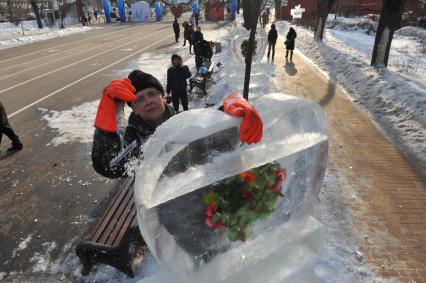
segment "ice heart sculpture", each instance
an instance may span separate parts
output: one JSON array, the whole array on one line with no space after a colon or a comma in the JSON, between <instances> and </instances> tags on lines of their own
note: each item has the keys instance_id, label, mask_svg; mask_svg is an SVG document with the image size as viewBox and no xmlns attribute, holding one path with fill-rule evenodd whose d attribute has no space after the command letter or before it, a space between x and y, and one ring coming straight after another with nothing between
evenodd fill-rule
<instances>
[{"instance_id":1,"label":"ice heart sculpture","mask_svg":"<svg viewBox=\"0 0 426 283\"><path fill-rule=\"evenodd\" d=\"M244 63L245 59L242 53L242 48L243 42L249 38L249 32L245 28L236 26L237 27L232 28L231 33L231 58L232 62L237 63ZM261 27L257 28L255 40L256 40L256 49L255 54L252 61L254 63L259 63L264 56L265 51L267 47L267 34Z\"/></svg>"},{"instance_id":2,"label":"ice heart sculpture","mask_svg":"<svg viewBox=\"0 0 426 283\"><path fill-rule=\"evenodd\" d=\"M183 7L182 5L178 5L178 6L173 5L172 7L171 5L171 11L174 17L179 18L180 18L183 12Z\"/></svg>"},{"instance_id":3,"label":"ice heart sculpture","mask_svg":"<svg viewBox=\"0 0 426 283\"><path fill-rule=\"evenodd\" d=\"M176 275L176 282L283 282L288 281L305 282L315 275L313 270L307 271L306 263L318 253L322 239L322 225L312 217L312 210L322 186L328 151L328 132L325 116L320 106L311 101L278 93L261 96L253 103L264 122L263 140L259 143L252 145L241 144L239 140L239 118L233 118L221 111L210 108L186 111L173 117L159 127L143 148L144 160L136 170L135 196L140 230L150 250L159 261Z\"/></svg>"}]
</instances>

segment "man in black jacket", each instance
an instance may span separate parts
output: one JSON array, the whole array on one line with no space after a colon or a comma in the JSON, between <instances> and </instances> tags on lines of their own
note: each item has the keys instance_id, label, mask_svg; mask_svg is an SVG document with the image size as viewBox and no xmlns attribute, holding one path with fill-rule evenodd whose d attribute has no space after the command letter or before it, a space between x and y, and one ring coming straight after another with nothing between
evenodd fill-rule
<instances>
[{"instance_id":1,"label":"man in black jacket","mask_svg":"<svg viewBox=\"0 0 426 283\"><path fill-rule=\"evenodd\" d=\"M111 132L106 135L96 135L100 131L95 130L94 141L92 153L93 166L98 173L108 178L119 178L126 175L126 164L133 158L140 159L142 152L141 147L160 125L176 114L173 108L164 102L164 96L165 92L160 82L153 76L138 70L133 70L126 79L111 81L104 90L102 96L105 102L100 104L96 115L100 117L99 123L94 126L98 128L102 124L107 124L112 127ZM259 142L262 136L262 123L256 110L245 100L234 92L226 98L223 105L220 109L229 115L235 117L242 117L239 136L241 141L250 144ZM114 166L109 162L120 153L120 145L119 128L123 127L117 106L114 101L121 102L124 112L124 102L128 103L133 111L130 115L124 137L124 144L129 151ZM136 143L137 147L132 147L132 143Z\"/></svg>"},{"instance_id":2,"label":"man in black jacket","mask_svg":"<svg viewBox=\"0 0 426 283\"><path fill-rule=\"evenodd\" d=\"M182 25L184 28L184 42L183 46L186 46L186 41L188 41L189 45L189 52L191 55L193 42L193 37L194 31L191 25L187 24L189 23L185 21Z\"/></svg>"},{"instance_id":3,"label":"man in black jacket","mask_svg":"<svg viewBox=\"0 0 426 283\"><path fill-rule=\"evenodd\" d=\"M175 35L175 39L177 43L179 38L180 33L180 29L179 24L177 18L175 18L175 20L173 24L173 28Z\"/></svg>"},{"instance_id":4,"label":"man in black jacket","mask_svg":"<svg viewBox=\"0 0 426 283\"><path fill-rule=\"evenodd\" d=\"M167 85L166 89L168 96L171 92L172 98L173 107L176 112L179 110L179 100L181 101L184 111L188 110L187 80L187 79L191 77L191 73L186 65L182 65L182 59L178 54L173 54L171 58L172 63L172 67L169 68L167 72Z\"/></svg>"},{"instance_id":5,"label":"man in black jacket","mask_svg":"<svg viewBox=\"0 0 426 283\"><path fill-rule=\"evenodd\" d=\"M275 51L275 47L278 35L275 26L275 24L273 24L272 23L271 28L268 34L268 49L267 58L269 59L270 55L271 47L272 49L272 62L274 59Z\"/></svg>"}]
</instances>

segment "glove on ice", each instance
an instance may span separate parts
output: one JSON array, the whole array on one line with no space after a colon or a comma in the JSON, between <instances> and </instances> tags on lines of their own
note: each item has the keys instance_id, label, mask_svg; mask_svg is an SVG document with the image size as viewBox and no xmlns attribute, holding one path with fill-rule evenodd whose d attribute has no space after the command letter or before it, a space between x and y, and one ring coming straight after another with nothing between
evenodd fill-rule
<instances>
[{"instance_id":1,"label":"glove on ice","mask_svg":"<svg viewBox=\"0 0 426 283\"><path fill-rule=\"evenodd\" d=\"M128 78L126 78L119 80L112 80L104 90L102 94L101 100L99 104L94 127L107 132L115 133L117 132L116 113L116 107L115 100L118 100L126 102L131 102L135 100L136 96L134 95L135 89Z\"/></svg>"},{"instance_id":2,"label":"glove on ice","mask_svg":"<svg viewBox=\"0 0 426 283\"><path fill-rule=\"evenodd\" d=\"M232 116L237 117L242 117L242 122L240 126L240 140L249 144L255 143L259 142L262 138L263 127L263 123L258 113L254 107L248 103L249 102L236 93L232 93L225 98L224 103L224 112Z\"/></svg>"}]
</instances>

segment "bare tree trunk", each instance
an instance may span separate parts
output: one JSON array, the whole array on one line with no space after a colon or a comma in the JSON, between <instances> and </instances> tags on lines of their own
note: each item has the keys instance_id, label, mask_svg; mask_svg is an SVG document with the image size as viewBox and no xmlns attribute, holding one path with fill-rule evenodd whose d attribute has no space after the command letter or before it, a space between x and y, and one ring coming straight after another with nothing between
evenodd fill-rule
<instances>
[{"instance_id":1,"label":"bare tree trunk","mask_svg":"<svg viewBox=\"0 0 426 283\"><path fill-rule=\"evenodd\" d=\"M256 31L256 27L253 27L250 31L250 33L247 50L247 54L245 58L246 67L245 70L245 76L244 83L243 96L247 101L248 99L250 81L251 67L254 50L254 44Z\"/></svg>"},{"instance_id":2,"label":"bare tree trunk","mask_svg":"<svg viewBox=\"0 0 426 283\"><path fill-rule=\"evenodd\" d=\"M9 22L13 23L16 22L15 15L13 9L13 5L11 0L8 0L7 2L7 6L9 17Z\"/></svg>"},{"instance_id":3,"label":"bare tree trunk","mask_svg":"<svg viewBox=\"0 0 426 283\"><path fill-rule=\"evenodd\" d=\"M75 4L76 2L77 15L81 20L82 22L83 20L83 18L84 14L83 16L82 5L81 0L76 0Z\"/></svg>"},{"instance_id":4,"label":"bare tree trunk","mask_svg":"<svg viewBox=\"0 0 426 283\"><path fill-rule=\"evenodd\" d=\"M382 66L387 67L389 54L394 31L401 27L402 14L402 10L404 5L404 0L384 0L383 6L381 11L379 23L376 34L375 42L372 56L371 65L378 67Z\"/></svg>"},{"instance_id":5,"label":"bare tree trunk","mask_svg":"<svg viewBox=\"0 0 426 283\"><path fill-rule=\"evenodd\" d=\"M38 28L41 29L43 28L43 26L40 15L39 8L36 2L37 1L31 1L31 5L33 10L36 17Z\"/></svg>"},{"instance_id":6,"label":"bare tree trunk","mask_svg":"<svg viewBox=\"0 0 426 283\"><path fill-rule=\"evenodd\" d=\"M326 23L327 17L332 6L335 1L336 0L317 0L317 17L315 30L314 35L315 40L320 41L322 41L323 37L324 28Z\"/></svg>"},{"instance_id":7,"label":"bare tree trunk","mask_svg":"<svg viewBox=\"0 0 426 283\"><path fill-rule=\"evenodd\" d=\"M243 93L243 97L248 101L250 78L252 60L254 49L255 36L256 32L257 22L260 15L262 0L242 0L243 10L244 24L246 29L250 31L250 34L247 49L247 53L245 59L246 66L245 71L244 88Z\"/></svg>"},{"instance_id":8,"label":"bare tree trunk","mask_svg":"<svg viewBox=\"0 0 426 283\"><path fill-rule=\"evenodd\" d=\"M281 0L276 0L275 5L275 19L277 20L281 20Z\"/></svg>"}]
</instances>

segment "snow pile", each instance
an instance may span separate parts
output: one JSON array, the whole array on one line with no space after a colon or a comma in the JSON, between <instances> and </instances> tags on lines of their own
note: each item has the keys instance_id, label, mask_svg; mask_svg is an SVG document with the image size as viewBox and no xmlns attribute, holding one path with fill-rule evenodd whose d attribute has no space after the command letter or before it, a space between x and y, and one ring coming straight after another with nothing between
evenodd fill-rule
<instances>
[{"instance_id":1,"label":"snow pile","mask_svg":"<svg viewBox=\"0 0 426 283\"><path fill-rule=\"evenodd\" d=\"M411 37L423 40L426 40L426 29L419 27L410 26L406 26L396 31L395 34L401 35L402 36Z\"/></svg>"},{"instance_id":2,"label":"snow pile","mask_svg":"<svg viewBox=\"0 0 426 283\"><path fill-rule=\"evenodd\" d=\"M327 21L327 28L343 30L350 31L364 31L368 33L368 34L372 34L376 32L378 24L378 23L373 21L369 19L362 18L356 17L358 18L349 18L337 17L336 19L332 19L328 18Z\"/></svg>"},{"instance_id":3,"label":"snow pile","mask_svg":"<svg viewBox=\"0 0 426 283\"><path fill-rule=\"evenodd\" d=\"M28 238L23 239L21 238L22 241L19 244L17 248L13 250L12 257L15 257L20 251L24 250L29 246L27 245L31 242L33 234L30 234L26 237Z\"/></svg>"},{"instance_id":4,"label":"snow pile","mask_svg":"<svg viewBox=\"0 0 426 283\"><path fill-rule=\"evenodd\" d=\"M92 143L94 127L93 126L96 115L99 100L88 102L86 102L80 105L64 111L46 110L48 109L38 108L43 114L42 119L46 121L49 127L53 129L57 132L57 136L52 139L47 145L48 146L52 145L57 146L61 144L67 144L76 142L83 143ZM130 114L131 110L129 107L125 107L125 114L127 118Z\"/></svg>"},{"instance_id":5,"label":"snow pile","mask_svg":"<svg viewBox=\"0 0 426 283\"><path fill-rule=\"evenodd\" d=\"M35 21L23 21L24 33L26 35L22 35L22 30L21 25L17 26L13 24L8 22L4 23L0 23L0 49L8 48L21 45L28 44L49 39L53 38L66 36L72 34L91 31L96 28L86 26L70 27L63 29L45 27L42 29L38 29Z\"/></svg>"},{"instance_id":6,"label":"snow pile","mask_svg":"<svg viewBox=\"0 0 426 283\"><path fill-rule=\"evenodd\" d=\"M47 109L39 109L43 114L42 119L47 121L49 127L57 131L58 135L51 140L47 145L57 146L61 144L66 144L74 142L91 143L93 139L93 125L99 101L85 102L82 105L74 107L69 110L61 111L50 110L48 113Z\"/></svg>"},{"instance_id":7,"label":"snow pile","mask_svg":"<svg viewBox=\"0 0 426 283\"><path fill-rule=\"evenodd\" d=\"M392 45L397 47L391 51L389 65L390 70L370 67L369 56L365 52L372 49L374 42L374 37L357 32L347 32L335 30L327 31L325 42L318 42L314 41L312 32L297 26L298 37L296 43L296 47L323 70L331 80L342 84L349 94L357 102L366 107L392 139L409 158L416 160L419 167L426 172L426 94L425 81L426 59L417 53L414 46L409 46L416 41L405 38L396 38ZM402 73L392 72L398 64L396 60L413 60L413 64L418 64L418 69L423 70L418 74L411 74L408 69ZM277 28L281 36L285 36L289 27L288 22L277 22ZM411 47L405 51L404 47Z\"/></svg>"}]
</instances>

